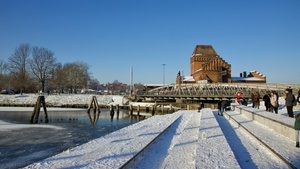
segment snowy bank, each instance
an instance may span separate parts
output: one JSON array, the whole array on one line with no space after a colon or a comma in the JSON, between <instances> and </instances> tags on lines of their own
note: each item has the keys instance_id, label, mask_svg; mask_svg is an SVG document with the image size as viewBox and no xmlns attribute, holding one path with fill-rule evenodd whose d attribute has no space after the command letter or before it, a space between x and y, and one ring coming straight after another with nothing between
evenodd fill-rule
<instances>
[{"instance_id":1,"label":"snowy bank","mask_svg":"<svg viewBox=\"0 0 300 169\"><path fill-rule=\"evenodd\" d=\"M47 106L54 107L61 107L64 105L89 105L93 96L96 96L99 105L107 105L111 104L115 105L120 104L118 105L122 106L128 103L129 101L126 97L122 96L114 95L103 95L81 94L62 94L60 95L44 95L45 97L46 102ZM35 94L24 94L22 95L1 95L0 100L0 104L5 105L34 105L36 102L39 95Z\"/></svg>"}]
</instances>

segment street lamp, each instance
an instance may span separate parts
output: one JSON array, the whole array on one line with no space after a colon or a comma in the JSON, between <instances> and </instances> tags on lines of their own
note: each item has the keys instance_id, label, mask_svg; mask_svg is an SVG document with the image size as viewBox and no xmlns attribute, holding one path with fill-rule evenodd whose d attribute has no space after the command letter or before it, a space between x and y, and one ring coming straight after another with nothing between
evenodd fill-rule
<instances>
[{"instance_id":1,"label":"street lamp","mask_svg":"<svg viewBox=\"0 0 300 169\"><path fill-rule=\"evenodd\" d=\"M163 87L165 84L165 68L166 64L162 64L163 68Z\"/></svg>"}]
</instances>

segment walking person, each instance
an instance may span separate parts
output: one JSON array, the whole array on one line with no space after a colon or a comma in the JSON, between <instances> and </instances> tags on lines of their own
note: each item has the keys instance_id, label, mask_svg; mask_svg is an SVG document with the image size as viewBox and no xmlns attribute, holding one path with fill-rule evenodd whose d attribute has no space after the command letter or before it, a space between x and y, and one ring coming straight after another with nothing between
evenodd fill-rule
<instances>
[{"instance_id":1,"label":"walking person","mask_svg":"<svg viewBox=\"0 0 300 169\"><path fill-rule=\"evenodd\" d=\"M285 104L285 105L287 109L288 116L292 118L294 117L293 111L294 101L295 103L295 98L293 94L292 95L292 90L291 88L287 88L285 92L286 93Z\"/></svg>"},{"instance_id":2,"label":"walking person","mask_svg":"<svg viewBox=\"0 0 300 169\"><path fill-rule=\"evenodd\" d=\"M300 90L299 88L298 92L297 101L299 105L300 103Z\"/></svg>"},{"instance_id":3,"label":"walking person","mask_svg":"<svg viewBox=\"0 0 300 169\"><path fill-rule=\"evenodd\" d=\"M222 99L219 99L218 104L218 115L222 114L221 113L221 109L222 105L221 106L222 102Z\"/></svg>"},{"instance_id":4,"label":"walking person","mask_svg":"<svg viewBox=\"0 0 300 169\"><path fill-rule=\"evenodd\" d=\"M251 95L252 103L253 104L252 107L255 108L259 109L260 102L259 98L260 100L260 95L258 91L254 91Z\"/></svg>"},{"instance_id":5,"label":"walking person","mask_svg":"<svg viewBox=\"0 0 300 169\"><path fill-rule=\"evenodd\" d=\"M300 114L296 114L298 115L295 115L295 121L294 125L295 133L296 143L296 147L299 148L300 147L299 144L300 130Z\"/></svg>"},{"instance_id":6,"label":"walking person","mask_svg":"<svg viewBox=\"0 0 300 169\"><path fill-rule=\"evenodd\" d=\"M263 95L263 99L266 109L266 111L270 111L271 102L270 99L270 93L268 90L264 96Z\"/></svg>"},{"instance_id":7,"label":"walking person","mask_svg":"<svg viewBox=\"0 0 300 169\"><path fill-rule=\"evenodd\" d=\"M227 106L228 105L227 100L221 100L221 108L220 115L223 116L223 114Z\"/></svg>"},{"instance_id":8,"label":"walking person","mask_svg":"<svg viewBox=\"0 0 300 169\"><path fill-rule=\"evenodd\" d=\"M278 93L274 91L271 92L271 96L270 100L271 104L270 110L273 114L273 110L277 115L278 113L278 109L279 105L278 100Z\"/></svg>"}]
</instances>

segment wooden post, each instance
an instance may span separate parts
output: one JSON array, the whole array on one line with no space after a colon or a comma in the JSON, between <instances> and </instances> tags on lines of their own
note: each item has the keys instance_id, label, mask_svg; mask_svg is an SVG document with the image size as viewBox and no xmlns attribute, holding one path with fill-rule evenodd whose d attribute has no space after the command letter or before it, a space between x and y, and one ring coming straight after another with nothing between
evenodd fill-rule
<instances>
[{"instance_id":1,"label":"wooden post","mask_svg":"<svg viewBox=\"0 0 300 169\"><path fill-rule=\"evenodd\" d=\"M152 105L152 116L156 115L155 114L155 105Z\"/></svg>"},{"instance_id":2,"label":"wooden post","mask_svg":"<svg viewBox=\"0 0 300 169\"><path fill-rule=\"evenodd\" d=\"M130 105L130 114L132 117L133 113L133 107L134 106Z\"/></svg>"},{"instance_id":3,"label":"wooden post","mask_svg":"<svg viewBox=\"0 0 300 169\"><path fill-rule=\"evenodd\" d=\"M140 116L140 105L138 105L137 110L137 115Z\"/></svg>"},{"instance_id":4,"label":"wooden post","mask_svg":"<svg viewBox=\"0 0 300 169\"><path fill-rule=\"evenodd\" d=\"M162 114L164 114L164 105L163 104L161 105L162 109Z\"/></svg>"},{"instance_id":5,"label":"wooden post","mask_svg":"<svg viewBox=\"0 0 300 169\"><path fill-rule=\"evenodd\" d=\"M100 109L97 99L97 97L96 96L92 96L90 103L88 107L87 113L88 113L90 120L91 124L94 125L96 124L99 118L101 112ZM94 116L92 117L90 113L90 111L93 107L94 111L94 115L93 113Z\"/></svg>"},{"instance_id":6,"label":"wooden post","mask_svg":"<svg viewBox=\"0 0 300 169\"><path fill-rule=\"evenodd\" d=\"M114 114L114 109L113 105L110 105L110 112L111 120L113 120Z\"/></svg>"},{"instance_id":7,"label":"wooden post","mask_svg":"<svg viewBox=\"0 0 300 169\"><path fill-rule=\"evenodd\" d=\"M89 113L91 108L92 108L96 110L98 110L99 114L101 112L99 106L96 96L92 96L90 103L88 107L88 111Z\"/></svg>"},{"instance_id":8,"label":"wooden post","mask_svg":"<svg viewBox=\"0 0 300 169\"><path fill-rule=\"evenodd\" d=\"M38 96L38 98L35 105L30 121L30 123L35 124L39 123L38 122L40 111L41 106L42 104L43 108L45 115L45 123L48 123L49 122L48 117L46 106L45 97L43 96Z\"/></svg>"},{"instance_id":9,"label":"wooden post","mask_svg":"<svg viewBox=\"0 0 300 169\"><path fill-rule=\"evenodd\" d=\"M119 118L119 111L120 107L118 103L116 108L117 110L117 118Z\"/></svg>"}]
</instances>

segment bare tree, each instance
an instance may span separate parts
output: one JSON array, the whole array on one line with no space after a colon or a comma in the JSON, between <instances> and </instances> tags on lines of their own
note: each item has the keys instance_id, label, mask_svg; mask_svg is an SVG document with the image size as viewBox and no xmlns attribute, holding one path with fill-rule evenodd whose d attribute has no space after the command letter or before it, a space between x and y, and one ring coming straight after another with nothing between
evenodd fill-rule
<instances>
[{"instance_id":1,"label":"bare tree","mask_svg":"<svg viewBox=\"0 0 300 169\"><path fill-rule=\"evenodd\" d=\"M0 62L0 75L4 75L7 71L8 69L7 66L8 68L7 63L4 63L6 62L1 59Z\"/></svg>"},{"instance_id":2,"label":"bare tree","mask_svg":"<svg viewBox=\"0 0 300 169\"><path fill-rule=\"evenodd\" d=\"M91 78L88 83L90 84L88 84L89 88L90 88L94 90L98 90L97 91L99 90L100 83L97 79L93 78Z\"/></svg>"},{"instance_id":3,"label":"bare tree","mask_svg":"<svg viewBox=\"0 0 300 169\"><path fill-rule=\"evenodd\" d=\"M8 85L7 81L8 79L7 70L8 70L7 67L7 63L4 62L6 61L0 60L0 90L4 89L10 86Z\"/></svg>"},{"instance_id":4,"label":"bare tree","mask_svg":"<svg viewBox=\"0 0 300 169\"><path fill-rule=\"evenodd\" d=\"M86 87L90 77L88 70L89 68L87 64L82 62L76 62L74 63L69 63L64 66L64 69L67 74L66 77L68 81L68 83L71 87L73 93L77 93L77 89L80 87Z\"/></svg>"},{"instance_id":5,"label":"bare tree","mask_svg":"<svg viewBox=\"0 0 300 169\"><path fill-rule=\"evenodd\" d=\"M23 44L19 45L15 50L15 51L12 55L12 56L8 58L8 64L12 77L12 83L13 83L15 87L20 89L21 93L24 91L28 81L29 81L29 75L27 71L28 63L30 52L30 45L28 44Z\"/></svg>"},{"instance_id":6,"label":"bare tree","mask_svg":"<svg viewBox=\"0 0 300 169\"><path fill-rule=\"evenodd\" d=\"M32 58L29 63L33 74L39 81L41 85L41 88L42 92L45 92L45 86L46 82L50 77L51 73L55 68L57 66L56 61L56 59L53 52L45 48L41 47L42 48L37 47L33 47L32 50Z\"/></svg>"},{"instance_id":7,"label":"bare tree","mask_svg":"<svg viewBox=\"0 0 300 169\"><path fill-rule=\"evenodd\" d=\"M67 73L63 67L61 63L59 63L55 69L54 69L52 73L50 82L53 87L57 89L56 90L60 93L62 93L67 86L68 84L67 77L66 79Z\"/></svg>"}]
</instances>

